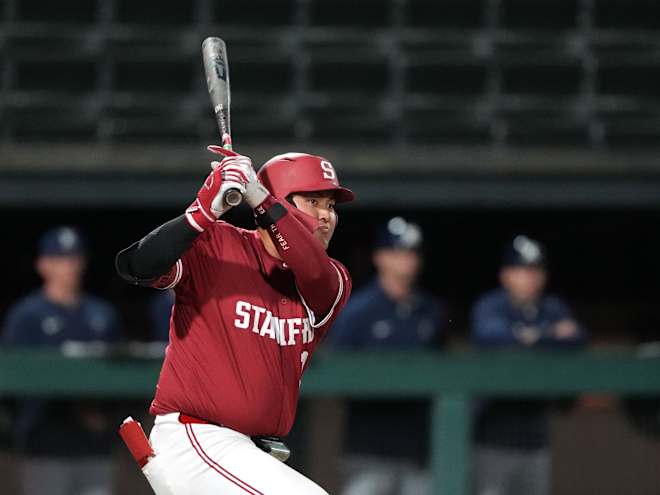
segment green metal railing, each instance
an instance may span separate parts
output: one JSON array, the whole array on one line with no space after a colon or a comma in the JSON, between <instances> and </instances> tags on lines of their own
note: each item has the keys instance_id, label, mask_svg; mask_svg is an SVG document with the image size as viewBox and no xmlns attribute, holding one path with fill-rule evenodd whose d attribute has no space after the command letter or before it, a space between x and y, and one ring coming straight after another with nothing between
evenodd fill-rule
<instances>
[{"instance_id":1,"label":"green metal railing","mask_svg":"<svg viewBox=\"0 0 660 495\"><path fill-rule=\"evenodd\" d=\"M310 397L430 397L432 401L432 451L431 466L435 475L433 493L441 495L467 495L471 425L470 398L477 396L551 396L574 395L583 392L608 392L626 395L660 395L660 359L641 359L628 352L598 353L514 353L508 352L486 353L397 353L344 353L318 357L304 376L302 393ZM159 361L101 358L67 358L54 352L2 351L0 355L0 396L40 395L45 396L150 397L153 392L160 365Z\"/></svg>"}]
</instances>

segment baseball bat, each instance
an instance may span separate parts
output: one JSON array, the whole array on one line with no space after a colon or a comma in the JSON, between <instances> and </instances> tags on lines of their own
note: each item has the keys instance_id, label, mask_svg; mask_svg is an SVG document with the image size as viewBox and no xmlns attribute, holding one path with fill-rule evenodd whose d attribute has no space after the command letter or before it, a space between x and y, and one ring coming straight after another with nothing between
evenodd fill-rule
<instances>
[{"instance_id":1,"label":"baseball bat","mask_svg":"<svg viewBox=\"0 0 660 495\"><path fill-rule=\"evenodd\" d=\"M220 133L223 147L228 150L232 150L230 119L230 105L231 101L229 69L226 45L222 39L217 37L207 37L202 44L202 52L207 85L209 94ZM243 199L242 193L237 188L232 188L227 191L222 199L227 206L235 206L241 203Z\"/></svg>"}]
</instances>

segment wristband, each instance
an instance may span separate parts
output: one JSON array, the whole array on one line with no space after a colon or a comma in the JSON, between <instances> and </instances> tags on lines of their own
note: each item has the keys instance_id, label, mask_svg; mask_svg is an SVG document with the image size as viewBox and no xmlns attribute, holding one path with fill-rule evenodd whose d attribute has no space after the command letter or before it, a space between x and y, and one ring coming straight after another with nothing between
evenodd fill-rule
<instances>
[{"instance_id":1,"label":"wristband","mask_svg":"<svg viewBox=\"0 0 660 495\"><path fill-rule=\"evenodd\" d=\"M288 210L280 203L276 203L267 209L262 205L255 208L256 220L258 226L262 228L266 229L288 214Z\"/></svg>"}]
</instances>

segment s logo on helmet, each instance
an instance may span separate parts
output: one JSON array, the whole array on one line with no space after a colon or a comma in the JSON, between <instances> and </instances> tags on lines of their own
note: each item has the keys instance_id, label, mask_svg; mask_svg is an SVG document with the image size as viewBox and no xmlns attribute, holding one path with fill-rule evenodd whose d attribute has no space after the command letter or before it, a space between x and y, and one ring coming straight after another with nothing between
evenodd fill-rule
<instances>
[{"instance_id":1,"label":"s logo on helmet","mask_svg":"<svg viewBox=\"0 0 660 495\"><path fill-rule=\"evenodd\" d=\"M323 160L320 163L323 173L323 178L326 179L331 180L335 180L336 178L336 174L332 164L329 161Z\"/></svg>"}]
</instances>

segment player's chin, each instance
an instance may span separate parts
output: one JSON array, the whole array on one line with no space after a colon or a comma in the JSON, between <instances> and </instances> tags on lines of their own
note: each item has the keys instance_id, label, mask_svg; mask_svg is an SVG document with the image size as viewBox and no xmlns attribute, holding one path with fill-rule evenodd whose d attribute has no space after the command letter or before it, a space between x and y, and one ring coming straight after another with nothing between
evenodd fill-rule
<instances>
[{"instance_id":1,"label":"player's chin","mask_svg":"<svg viewBox=\"0 0 660 495\"><path fill-rule=\"evenodd\" d=\"M314 234L314 235L318 241L319 240L325 249L327 250L329 246L332 237L332 233L330 232L325 231L321 230L317 230Z\"/></svg>"}]
</instances>

